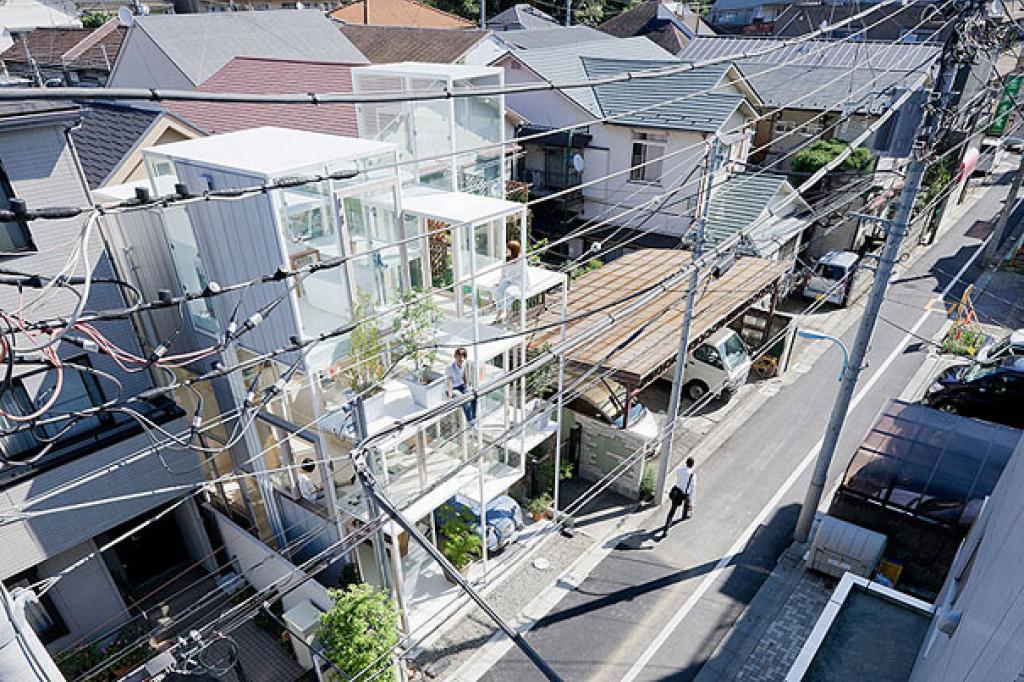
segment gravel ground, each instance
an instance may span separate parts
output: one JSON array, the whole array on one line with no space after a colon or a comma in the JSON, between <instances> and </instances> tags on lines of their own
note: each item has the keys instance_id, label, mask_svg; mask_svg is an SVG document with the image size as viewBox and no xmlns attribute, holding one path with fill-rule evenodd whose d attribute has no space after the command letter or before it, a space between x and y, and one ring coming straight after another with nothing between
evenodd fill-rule
<instances>
[{"instance_id":1,"label":"gravel ground","mask_svg":"<svg viewBox=\"0 0 1024 682\"><path fill-rule=\"evenodd\" d=\"M571 539L556 534L550 535L524 565L516 567L512 575L485 596L487 601L503 619L511 620L535 597L589 548L594 544L596 539L580 531ZM480 609L475 609L462 618L460 622L422 651L413 660L413 665L424 673L428 679L440 678L455 670L498 631L497 627ZM542 571L535 566L536 559L544 559L548 563Z\"/></svg>"}]
</instances>

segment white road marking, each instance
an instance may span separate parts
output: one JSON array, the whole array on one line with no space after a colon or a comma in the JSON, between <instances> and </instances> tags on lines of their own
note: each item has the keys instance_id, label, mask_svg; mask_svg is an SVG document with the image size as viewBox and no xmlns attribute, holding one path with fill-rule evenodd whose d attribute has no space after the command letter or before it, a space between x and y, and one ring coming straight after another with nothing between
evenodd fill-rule
<instances>
[{"instance_id":1,"label":"white road marking","mask_svg":"<svg viewBox=\"0 0 1024 682\"><path fill-rule=\"evenodd\" d=\"M635 662L623 678L621 682L633 682L707 591L720 574L744 548L755 531L778 506L782 499L815 459L823 443L823 438L817 441L797 467L711 571L707 573L699 585ZM933 311L925 310L914 325L900 340L890 354L855 395L851 402L848 412L854 410L892 363L901 355L906 344L913 339ZM971 257L949 282L941 293L940 298L944 298L975 260L986 249L987 237Z\"/></svg>"}]
</instances>

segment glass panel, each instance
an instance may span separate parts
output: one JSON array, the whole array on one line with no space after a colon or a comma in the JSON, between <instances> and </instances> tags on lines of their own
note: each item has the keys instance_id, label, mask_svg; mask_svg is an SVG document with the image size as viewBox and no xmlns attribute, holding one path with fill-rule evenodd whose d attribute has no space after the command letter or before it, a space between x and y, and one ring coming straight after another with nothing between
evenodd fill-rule
<instances>
[{"instance_id":1,"label":"glass panel","mask_svg":"<svg viewBox=\"0 0 1024 682\"><path fill-rule=\"evenodd\" d=\"M183 207L172 207L164 210L165 228L175 269L184 292L189 293L200 293L205 289L209 281L205 268L202 262L190 219ZM187 306L196 328L215 333L219 330L211 298L191 300Z\"/></svg>"},{"instance_id":2,"label":"glass panel","mask_svg":"<svg viewBox=\"0 0 1024 682\"><path fill-rule=\"evenodd\" d=\"M362 194L344 197L342 201L349 241L349 253L357 257L351 260L356 294L369 294L376 305L386 305L395 303L402 288L402 270L403 266L400 246L387 246L400 240L395 190L389 187L383 190L377 189Z\"/></svg>"}]
</instances>

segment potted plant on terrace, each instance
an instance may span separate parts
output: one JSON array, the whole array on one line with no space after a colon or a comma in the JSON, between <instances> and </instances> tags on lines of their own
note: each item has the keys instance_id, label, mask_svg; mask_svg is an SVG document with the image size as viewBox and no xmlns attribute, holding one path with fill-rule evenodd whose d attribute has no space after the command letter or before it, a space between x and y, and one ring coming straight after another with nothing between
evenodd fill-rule
<instances>
[{"instance_id":1,"label":"potted plant on terrace","mask_svg":"<svg viewBox=\"0 0 1024 682\"><path fill-rule=\"evenodd\" d=\"M385 347L380 330L374 318L376 310L372 298L367 294L359 293L354 312L360 321L351 333L349 341L351 348L350 356L352 365L346 372L349 387L354 393L362 395L365 417L368 423L383 415L385 392L379 384L385 373L383 358Z\"/></svg>"},{"instance_id":2,"label":"potted plant on terrace","mask_svg":"<svg viewBox=\"0 0 1024 682\"><path fill-rule=\"evenodd\" d=\"M378 590L364 583L350 585L344 589L329 590L335 606L320 616L320 626L317 633L318 639L328 659L336 663L342 670L363 671L372 679L380 678L384 679L393 672L392 653L399 640L397 608L386 592ZM340 682L342 678L331 671L327 679Z\"/></svg>"},{"instance_id":3,"label":"potted plant on terrace","mask_svg":"<svg viewBox=\"0 0 1024 682\"><path fill-rule=\"evenodd\" d=\"M445 400L445 388L444 375L431 367L437 356L436 342L437 336L437 326L445 317L429 294L414 290L400 294L401 304L399 312L393 323L394 346L400 357L411 362L414 368L412 372L400 378L409 388L414 402L421 407L434 407Z\"/></svg>"},{"instance_id":4,"label":"potted plant on terrace","mask_svg":"<svg viewBox=\"0 0 1024 682\"><path fill-rule=\"evenodd\" d=\"M530 500L527 506L527 511L535 521L540 521L548 515L553 501L552 497L547 493L543 493L535 498Z\"/></svg>"},{"instance_id":5,"label":"potted plant on terrace","mask_svg":"<svg viewBox=\"0 0 1024 682\"><path fill-rule=\"evenodd\" d=\"M465 575L470 564L481 555L481 549L482 545L480 536L476 529L472 516L464 511L457 511L449 507L444 515L446 519L438 531L442 537L441 550L444 555L462 575ZM452 578L446 574L446 578L453 582Z\"/></svg>"}]
</instances>

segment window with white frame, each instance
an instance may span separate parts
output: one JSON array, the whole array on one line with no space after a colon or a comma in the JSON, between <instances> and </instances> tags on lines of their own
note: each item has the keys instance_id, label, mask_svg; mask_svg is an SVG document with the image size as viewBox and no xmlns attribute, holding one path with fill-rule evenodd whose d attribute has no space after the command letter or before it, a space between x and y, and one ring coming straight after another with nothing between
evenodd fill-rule
<instances>
[{"instance_id":1,"label":"window with white frame","mask_svg":"<svg viewBox=\"0 0 1024 682\"><path fill-rule=\"evenodd\" d=\"M666 152L667 134L640 132L634 132L630 160L630 173L629 178L631 182L658 183L661 178L663 167L663 158Z\"/></svg>"}]
</instances>

